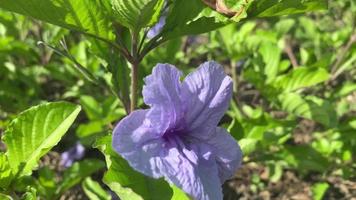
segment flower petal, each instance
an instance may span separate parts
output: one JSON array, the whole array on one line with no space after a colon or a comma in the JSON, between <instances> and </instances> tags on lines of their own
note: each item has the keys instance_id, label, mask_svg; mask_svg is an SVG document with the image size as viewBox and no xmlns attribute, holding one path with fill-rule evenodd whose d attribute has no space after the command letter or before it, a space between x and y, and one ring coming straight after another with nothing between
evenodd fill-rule
<instances>
[{"instance_id":1,"label":"flower petal","mask_svg":"<svg viewBox=\"0 0 356 200\"><path fill-rule=\"evenodd\" d=\"M131 167L144 174L156 178L164 177L167 181L176 185L188 194L198 200L217 200L222 199L222 195L221 184L218 172L218 167L215 160L211 156L211 150L209 146L204 144L200 145L194 144L194 146L186 146L182 140L178 137L171 137L167 140L156 136L155 129L150 128L147 116L148 110L139 110L132 113L121 121L115 128L113 138L113 147L121 156L127 160Z\"/></svg>"},{"instance_id":2,"label":"flower petal","mask_svg":"<svg viewBox=\"0 0 356 200\"><path fill-rule=\"evenodd\" d=\"M157 139L157 134L154 129L150 127L150 123L146 116L148 112L147 110L138 110L133 112L122 120L120 122L115 128L113 132L113 148L124 158L129 162L130 166L138 171L151 176L155 176L152 174L159 173L152 170L156 168L151 168L150 163L151 158L158 155L163 148L161 140L159 137Z\"/></svg>"},{"instance_id":3,"label":"flower petal","mask_svg":"<svg viewBox=\"0 0 356 200\"><path fill-rule=\"evenodd\" d=\"M155 158L154 166L159 166L161 173L166 179L169 182L174 184L196 200L219 200L223 198L221 185L218 173L218 167L215 161L208 156L211 154L209 147L203 145L191 147L185 147L180 144L177 145L171 145L165 156Z\"/></svg>"},{"instance_id":4,"label":"flower petal","mask_svg":"<svg viewBox=\"0 0 356 200\"><path fill-rule=\"evenodd\" d=\"M171 65L167 64L158 64L153 70L152 74L145 78L145 85L143 88L143 92L144 102L151 107L150 111L147 115L162 120L156 120L157 124L152 124L152 126L156 127L157 131L163 134L168 128L172 128L174 126L182 119L183 115L182 109L182 105L179 94L181 87L180 80L181 73L178 69ZM162 123L163 121L168 123Z\"/></svg>"},{"instance_id":5,"label":"flower petal","mask_svg":"<svg viewBox=\"0 0 356 200\"><path fill-rule=\"evenodd\" d=\"M216 161L219 171L219 176L222 184L228 179L232 177L241 164L242 158L242 152L238 144L234 138L223 128L217 127L214 134L206 141L208 145L210 145L213 150Z\"/></svg>"},{"instance_id":6,"label":"flower petal","mask_svg":"<svg viewBox=\"0 0 356 200\"><path fill-rule=\"evenodd\" d=\"M181 99L186 107L185 122L192 136L203 138L209 138L209 133L213 132L215 128L227 109L232 95L232 80L224 72L222 66L214 62L206 62L199 67L196 71L188 75L182 84Z\"/></svg>"}]
</instances>

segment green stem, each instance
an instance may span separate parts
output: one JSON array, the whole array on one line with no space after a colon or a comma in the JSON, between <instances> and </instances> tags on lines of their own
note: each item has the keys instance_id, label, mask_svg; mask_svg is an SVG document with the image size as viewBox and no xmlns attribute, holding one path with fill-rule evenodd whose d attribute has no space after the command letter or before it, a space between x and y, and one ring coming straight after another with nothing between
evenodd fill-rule
<instances>
[{"instance_id":1,"label":"green stem","mask_svg":"<svg viewBox=\"0 0 356 200\"><path fill-rule=\"evenodd\" d=\"M235 61L231 60L230 63L231 67L231 71L233 82L233 91L235 95L237 94L238 90L238 81L237 66Z\"/></svg>"},{"instance_id":2,"label":"green stem","mask_svg":"<svg viewBox=\"0 0 356 200\"><path fill-rule=\"evenodd\" d=\"M133 60L131 63L132 68L131 69L131 95L130 112L132 112L135 110L137 102L137 98L138 76L138 67L140 63L138 49L138 36L137 31L132 31L132 43L131 52L133 59Z\"/></svg>"},{"instance_id":3,"label":"green stem","mask_svg":"<svg viewBox=\"0 0 356 200\"><path fill-rule=\"evenodd\" d=\"M130 108L130 112L133 112L135 110L137 102L137 96L138 74L138 68L139 64L138 62L134 62L132 63L131 74L131 95Z\"/></svg>"}]
</instances>

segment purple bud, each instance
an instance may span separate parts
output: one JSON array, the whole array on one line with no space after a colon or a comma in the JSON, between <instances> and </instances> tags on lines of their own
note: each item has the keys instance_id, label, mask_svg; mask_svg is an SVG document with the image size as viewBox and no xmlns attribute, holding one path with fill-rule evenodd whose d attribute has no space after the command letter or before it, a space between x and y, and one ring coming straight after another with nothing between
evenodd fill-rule
<instances>
[{"instance_id":1,"label":"purple bud","mask_svg":"<svg viewBox=\"0 0 356 200\"><path fill-rule=\"evenodd\" d=\"M65 167L69 167L72 165L74 161L79 160L83 158L85 153L85 147L81 144L78 141L75 146L71 147L70 149L66 151L61 154L61 160L60 164Z\"/></svg>"}]
</instances>

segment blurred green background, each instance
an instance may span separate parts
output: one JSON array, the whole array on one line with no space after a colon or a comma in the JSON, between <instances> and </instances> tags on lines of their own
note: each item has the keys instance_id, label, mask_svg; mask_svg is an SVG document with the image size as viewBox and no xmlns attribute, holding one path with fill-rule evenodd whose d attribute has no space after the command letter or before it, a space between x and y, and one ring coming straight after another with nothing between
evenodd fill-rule
<instances>
[{"instance_id":1,"label":"blurred green background","mask_svg":"<svg viewBox=\"0 0 356 200\"><path fill-rule=\"evenodd\" d=\"M356 144L356 4L353 0L331 1L328 11L282 17L253 20L229 25L211 33L172 40L153 51L144 59L140 67L140 88L143 79L157 63L169 63L175 65L187 74L206 60L215 60L223 65L226 71L234 80L234 95L229 111L221 122L239 142L244 152L244 164L234 178L224 185L225 199L350 199L356 197L356 166L355 162ZM100 49L96 42L76 33L22 16L0 10L0 133L19 112L42 102L64 100L79 103L84 110L70 131L55 149L41 161L48 167L60 174L61 170L55 167L59 154L71 147L79 141L89 149L96 137L106 134L126 114L122 103L107 89L84 79L81 74L73 68L72 61L37 43L43 41L60 49L60 40L65 38L70 54L105 84L111 84L109 71L105 66L105 58L100 57ZM73 194L78 199L83 189L74 184L68 192L62 195L64 199ZM101 158L99 153L91 149L86 154L86 158L91 157ZM4 150L4 145L0 145L0 149ZM139 107L144 107L142 100Z\"/></svg>"}]
</instances>

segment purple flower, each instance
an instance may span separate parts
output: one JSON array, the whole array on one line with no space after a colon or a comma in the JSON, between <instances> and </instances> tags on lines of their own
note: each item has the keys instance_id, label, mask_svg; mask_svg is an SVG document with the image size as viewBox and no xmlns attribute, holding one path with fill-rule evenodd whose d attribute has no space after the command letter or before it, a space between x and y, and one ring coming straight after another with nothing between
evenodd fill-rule
<instances>
[{"instance_id":1,"label":"purple flower","mask_svg":"<svg viewBox=\"0 0 356 200\"><path fill-rule=\"evenodd\" d=\"M223 199L221 185L234 174L241 162L242 153L237 143L226 130L217 126L219 121L227 110L232 93L232 80L224 72L221 66L214 62L206 62L195 71L187 76L184 81L180 82L181 72L170 64L158 64L153 70L152 74L145 78L145 85L143 89L144 102L152 108L134 111L117 125L114 131L113 142L114 149L129 162L132 167L143 174L156 178L164 177L169 182L179 187L195 199L202 200L218 200Z\"/></svg>"},{"instance_id":2,"label":"purple flower","mask_svg":"<svg viewBox=\"0 0 356 200\"><path fill-rule=\"evenodd\" d=\"M75 146L71 148L67 151L63 152L61 155L61 160L60 164L65 167L70 167L73 163L74 161L79 160L84 157L85 149L85 147L78 142Z\"/></svg>"},{"instance_id":3,"label":"purple flower","mask_svg":"<svg viewBox=\"0 0 356 200\"><path fill-rule=\"evenodd\" d=\"M148 30L147 36L150 40L151 39L155 37L159 34L160 34L166 23L167 14L168 8L166 7L167 3L165 0L163 7L165 7L164 8L162 12L158 22Z\"/></svg>"},{"instance_id":4,"label":"purple flower","mask_svg":"<svg viewBox=\"0 0 356 200\"><path fill-rule=\"evenodd\" d=\"M166 16L164 15L162 15L159 20L154 26L150 28L147 34L147 36L150 40L151 39L155 37L160 33L161 33L162 30L166 23Z\"/></svg>"}]
</instances>

